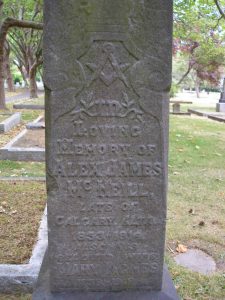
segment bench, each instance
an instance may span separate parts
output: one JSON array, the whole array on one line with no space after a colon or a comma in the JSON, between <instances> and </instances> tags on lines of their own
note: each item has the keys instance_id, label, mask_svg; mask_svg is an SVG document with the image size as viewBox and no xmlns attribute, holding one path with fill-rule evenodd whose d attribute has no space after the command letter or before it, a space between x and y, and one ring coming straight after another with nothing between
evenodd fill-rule
<instances>
[{"instance_id":1,"label":"bench","mask_svg":"<svg viewBox=\"0 0 225 300\"><path fill-rule=\"evenodd\" d=\"M188 101L179 101L173 100L169 102L172 104L172 108L173 108L172 114L184 114L188 115L191 113L187 112L181 112L180 108L181 104L191 104L194 102Z\"/></svg>"}]
</instances>

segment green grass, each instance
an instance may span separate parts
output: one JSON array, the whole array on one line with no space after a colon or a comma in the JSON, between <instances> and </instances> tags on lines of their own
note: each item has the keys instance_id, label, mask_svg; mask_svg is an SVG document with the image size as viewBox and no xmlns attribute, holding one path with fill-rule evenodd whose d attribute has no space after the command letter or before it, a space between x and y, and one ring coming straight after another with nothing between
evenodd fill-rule
<instances>
[{"instance_id":1,"label":"green grass","mask_svg":"<svg viewBox=\"0 0 225 300\"><path fill-rule=\"evenodd\" d=\"M0 113L0 123L4 121L5 120L11 116L9 115L1 115Z\"/></svg>"},{"instance_id":2,"label":"green grass","mask_svg":"<svg viewBox=\"0 0 225 300\"><path fill-rule=\"evenodd\" d=\"M0 294L0 300L31 300L32 298L33 297L29 294L18 294L12 295Z\"/></svg>"},{"instance_id":3,"label":"green grass","mask_svg":"<svg viewBox=\"0 0 225 300\"><path fill-rule=\"evenodd\" d=\"M218 267L218 271L215 276L206 277L177 266L174 262L169 253L167 253L167 259L171 273L172 273L179 293L182 299L225 299L225 241L224 237L225 225L225 125L223 124L200 118L182 117L173 116L170 120L170 140L169 163L169 196L168 211L167 234L167 245L175 251L176 245L178 241L188 246L188 248L199 248L214 257ZM200 222L203 222L203 226L199 226Z\"/></svg>"},{"instance_id":4,"label":"green grass","mask_svg":"<svg viewBox=\"0 0 225 300\"><path fill-rule=\"evenodd\" d=\"M40 162L21 162L5 160L6 161L0 161L0 177L40 177L45 176L45 164Z\"/></svg>"},{"instance_id":5,"label":"green grass","mask_svg":"<svg viewBox=\"0 0 225 300\"><path fill-rule=\"evenodd\" d=\"M9 113L19 112L17 111L21 112L21 118L23 123L26 123L35 120L39 115L43 115L44 114L43 110L31 110L27 109L19 110L13 109L13 104L15 103L9 102L11 103L7 103L7 111L0 110L4 113ZM40 98L40 101L43 101L43 99L41 100ZM27 101L29 101L28 99ZM38 100L39 102L39 99Z\"/></svg>"},{"instance_id":6,"label":"green grass","mask_svg":"<svg viewBox=\"0 0 225 300\"><path fill-rule=\"evenodd\" d=\"M23 123L25 123L35 120L39 115L43 115L44 114L43 110L28 110L30 109L17 110L13 109L13 103L8 103L7 105L8 111L9 113L18 112L18 111L21 112L21 118Z\"/></svg>"},{"instance_id":7,"label":"green grass","mask_svg":"<svg viewBox=\"0 0 225 300\"><path fill-rule=\"evenodd\" d=\"M190 104L188 105L181 105L181 110L184 111L188 111L186 110L191 109L199 111L210 112L214 112L216 111L216 107L210 106L203 106L194 104Z\"/></svg>"},{"instance_id":8,"label":"green grass","mask_svg":"<svg viewBox=\"0 0 225 300\"><path fill-rule=\"evenodd\" d=\"M216 107L210 106L206 107L208 106L202 106L194 104L181 104L180 108L181 112L187 112L189 108L190 109L191 109L199 111L208 112L214 112L216 111ZM170 109L172 113L172 104L170 104Z\"/></svg>"},{"instance_id":9,"label":"green grass","mask_svg":"<svg viewBox=\"0 0 225 300\"><path fill-rule=\"evenodd\" d=\"M170 272L173 278L174 285L175 285L182 300L187 300L185 299L192 300L225 300L225 276L220 274L212 276L204 276L197 273L188 271L185 269L176 265L172 259L167 257L166 261L169 266Z\"/></svg>"},{"instance_id":10,"label":"green grass","mask_svg":"<svg viewBox=\"0 0 225 300\"><path fill-rule=\"evenodd\" d=\"M20 100L19 100L14 103L21 104L25 104L32 105L30 104L35 105L44 105L44 96L39 96L39 98L32 99Z\"/></svg>"},{"instance_id":11,"label":"green grass","mask_svg":"<svg viewBox=\"0 0 225 300\"><path fill-rule=\"evenodd\" d=\"M0 207L1 211L0 218L0 264L16 264L27 263L31 255L33 247L37 239L37 235L40 221L44 210L46 199L46 195L45 184L41 182L21 182L11 181L9 182L0 182Z\"/></svg>"},{"instance_id":12,"label":"green grass","mask_svg":"<svg viewBox=\"0 0 225 300\"><path fill-rule=\"evenodd\" d=\"M25 124L26 123L33 121L38 117L39 117L39 116L44 114L43 111L37 110L21 110L22 114L22 120Z\"/></svg>"}]
</instances>

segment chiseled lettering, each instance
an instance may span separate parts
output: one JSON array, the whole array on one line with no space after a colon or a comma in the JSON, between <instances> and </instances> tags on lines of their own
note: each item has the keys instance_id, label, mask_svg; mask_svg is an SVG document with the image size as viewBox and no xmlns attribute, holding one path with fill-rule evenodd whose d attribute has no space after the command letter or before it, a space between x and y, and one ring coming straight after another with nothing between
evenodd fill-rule
<instances>
[{"instance_id":1,"label":"chiseled lettering","mask_svg":"<svg viewBox=\"0 0 225 300\"><path fill-rule=\"evenodd\" d=\"M111 198L118 197L148 197L149 193L149 192L143 183L123 182L119 181L115 182L104 180L98 180L97 183L97 196L102 198L103 197L113 197Z\"/></svg>"},{"instance_id":2,"label":"chiseled lettering","mask_svg":"<svg viewBox=\"0 0 225 300\"><path fill-rule=\"evenodd\" d=\"M81 143L77 143L77 139L62 139L57 139L57 154L74 155L80 156L101 155L106 155L106 154L118 156L122 155L127 156L132 153L142 156L152 156L156 151L156 145L152 144L144 144L131 146L131 144L114 143L112 144L93 144Z\"/></svg>"},{"instance_id":3,"label":"chiseled lettering","mask_svg":"<svg viewBox=\"0 0 225 300\"><path fill-rule=\"evenodd\" d=\"M122 224L128 226L138 226L155 225L161 225L165 223L165 219L157 217L151 216L139 216L135 214L131 215L126 215L123 219Z\"/></svg>"},{"instance_id":4,"label":"chiseled lettering","mask_svg":"<svg viewBox=\"0 0 225 300\"><path fill-rule=\"evenodd\" d=\"M102 198L129 197L147 197L152 200L154 196L152 192L149 191L145 183L138 183L116 179L111 180L109 179L100 179L96 178L90 179L73 179L69 176L70 180L66 177L56 179L59 187L59 193L61 196L70 195L75 195L78 197L82 198L89 195L90 199L96 196ZM90 208L86 211L100 212L101 208L99 203L98 208L91 203ZM112 206L109 204L104 204L104 212L108 212L112 211ZM67 198L67 202L73 202L74 200L68 196ZM85 209L82 209L80 213L85 212Z\"/></svg>"},{"instance_id":5,"label":"chiseled lettering","mask_svg":"<svg viewBox=\"0 0 225 300\"><path fill-rule=\"evenodd\" d=\"M92 264L80 264L68 262L65 262L61 264L57 264L58 268L58 272L61 274L64 274L68 276L74 275L83 276L89 276L91 273L92 275L96 274L96 265Z\"/></svg>"},{"instance_id":6,"label":"chiseled lettering","mask_svg":"<svg viewBox=\"0 0 225 300\"><path fill-rule=\"evenodd\" d=\"M146 145L142 144L143 145L137 145L137 154L141 156L148 155L146 156L150 156L153 155L156 151L156 145L150 144Z\"/></svg>"},{"instance_id":7,"label":"chiseled lettering","mask_svg":"<svg viewBox=\"0 0 225 300\"><path fill-rule=\"evenodd\" d=\"M162 166L160 162L148 162L144 161L144 162L128 160L121 161L119 160L95 161L96 162L82 161L75 162L73 161L67 161L66 163L61 160L57 160L55 168L55 175L61 177L159 177L162 173Z\"/></svg>"},{"instance_id":8,"label":"chiseled lettering","mask_svg":"<svg viewBox=\"0 0 225 300\"><path fill-rule=\"evenodd\" d=\"M142 133L143 129L139 126L131 125L105 125L107 124L98 125L84 126L83 122L75 120L73 123L74 127L73 135L76 137L109 137L107 136L114 137L138 137L142 135Z\"/></svg>"},{"instance_id":9,"label":"chiseled lettering","mask_svg":"<svg viewBox=\"0 0 225 300\"><path fill-rule=\"evenodd\" d=\"M146 275L151 273L155 270L152 269L151 263L136 263L134 262L130 263L123 263L119 265L110 265L108 271L118 276L128 274L134 275L135 274L141 274Z\"/></svg>"},{"instance_id":10,"label":"chiseled lettering","mask_svg":"<svg viewBox=\"0 0 225 300\"><path fill-rule=\"evenodd\" d=\"M114 225L115 223L115 219L111 217L85 217L67 216L56 216L55 219L55 224L59 226L66 226L64 227L71 226L107 226Z\"/></svg>"},{"instance_id":11,"label":"chiseled lettering","mask_svg":"<svg viewBox=\"0 0 225 300\"><path fill-rule=\"evenodd\" d=\"M145 235L143 231L139 229L121 229L119 230L115 229L111 231L106 230L90 231L79 231L74 234L74 239L79 242L106 242L104 243L111 242L117 242L115 241L122 242L129 242L127 241L133 242L137 242L145 240Z\"/></svg>"},{"instance_id":12,"label":"chiseled lettering","mask_svg":"<svg viewBox=\"0 0 225 300\"><path fill-rule=\"evenodd\" d=\"M113 203L97 202L96 204L95 202L93 203L86 204L82 203L81 206L81 207L79 211L81 213L108 213L113 211Z\"/></svg>"},{"instance_id":13,"label":"chiseled lettering","mask_svg":"<svg viewBox=\"0 0 225 300\"><path fill-rule=\"evenodd\" d=\"M152 156L156 151L156 145L152 144L144 144L131 146L131 144L113 143L115 144L97 144L77 143L77 139L67 139L57 139L57 154L64 154L81 156L100 155L104 155L108 154L118 156L122 155L127 156L132 153L142 156Z\"/></svg>"}]
</instances>

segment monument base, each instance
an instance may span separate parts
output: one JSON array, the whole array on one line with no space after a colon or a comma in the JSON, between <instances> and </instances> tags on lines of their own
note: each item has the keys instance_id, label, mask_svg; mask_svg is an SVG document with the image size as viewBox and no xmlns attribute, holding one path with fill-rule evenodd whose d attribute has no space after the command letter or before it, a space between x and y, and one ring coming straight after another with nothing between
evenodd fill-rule
<instances>
[{"instance_id":1,"label":"monument base","mask_svg":"<svg viewBox=\"0 0 225 300\"><path fill-rule=\"evenodd\" d=\"M32 300L179 300L178 296L166 266L164 266L163 279L163 285L161 291L133 291L111 292L76 292L54 293L50 293L49 282L49 273L47 255L45 255L37 283L36 287L33 294Z\"/></svg>"},{"instance_id":2,"label":"monument base","mask_svg":"<svg viewBox=\"0 0 225 300\"><path fill-rule=\"evenodd\" d=\"M219 112L225 112L225 103L217 103L216 107L216 111Z\"/></svg>"}]
</instances>

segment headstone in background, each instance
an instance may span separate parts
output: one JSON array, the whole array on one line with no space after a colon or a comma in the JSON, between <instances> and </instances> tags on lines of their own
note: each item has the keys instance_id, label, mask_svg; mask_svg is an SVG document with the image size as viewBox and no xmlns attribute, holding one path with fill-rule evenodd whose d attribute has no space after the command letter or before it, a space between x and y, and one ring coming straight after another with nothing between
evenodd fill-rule
<instances>
[{"instance_id":1,"label":"headstone in background","mask_svg":"<svg viewBox=\"0 0 225 300\"><path fill-rule=\"evenodd\" d=\"M216 111L219 112L225 112L225 79L224 77L223 83L223 87L220 98L219 103L217 103L216 107Z\"/></svg>"},{"instance_id":2,"label":"headstone in background","mask_svg":"<svg viewBox=\"0 0 225 300\"><path fill-rule=\"evenodd\" d=\"M175 103L172 105L173 111L173 113L180 113L181 112L180 109L180 103Z\"/></svg>"},{"instance_id":3,"label":"headstone in background","mask_svg":"<svg viewBox=\"0 0 225 300\"><path fill-rule=\"evenodd\" d=\"M99 299L156 299L178 299L167 272L163 270L166 212L167 173L169 91L171 80L172 16L172 1L168 0L133 1L129 0L55 1L45 0L45 32L44 45L46 100L48 218L49 234L49 249L41 273L37 291L33 299Z\"/></svg>"}]
</instances>

